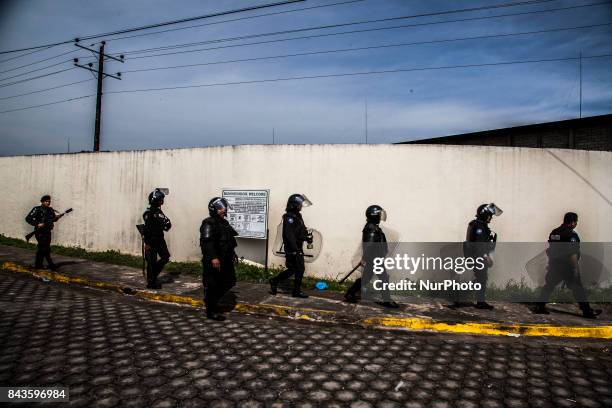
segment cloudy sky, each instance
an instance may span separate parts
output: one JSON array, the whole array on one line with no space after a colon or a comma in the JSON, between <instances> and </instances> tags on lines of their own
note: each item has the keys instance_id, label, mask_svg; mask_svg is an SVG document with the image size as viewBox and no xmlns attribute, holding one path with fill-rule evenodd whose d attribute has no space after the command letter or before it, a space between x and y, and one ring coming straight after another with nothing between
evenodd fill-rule
<instances>
[{"instance_id":1,"label":"cloudy sky","mask_svg":"<svg viewBox=\"0 0 612 408\"><path fill-rule=\"evenodd\" d=\"M580 63L578 56L582 54L582 116L592 116L612 112L612 57L587 58L612 54L612 2L592 0L431 0L311 0L124 34L102 36L81 43L95 49L105 39L107 54L125 53L125 63L106 61L106 73L122 72L122 80L104 79L101 150L119 150L273 143L281 144L342 143L364 143L366 134L366 103L368 143L388 143L579 117ZM91 53L68 43L32 52L4 52L63 41L80 37L281 1L277 0L174 1L170 0L93 1L71 0L1 0L0 5L0 123L0 155L55 153L70 151L92 150L96 84L93 73L72 66L73 57L85 63L94 61ZM519 2L516 6L490 8ZM79 97L86 97L62 103L53 103ZM20 109L43 104L50 105L29 109ZM158 69L198 64L190 67ZM450 12L485 7L479 10Z\"/></svg>"}]
</instances>

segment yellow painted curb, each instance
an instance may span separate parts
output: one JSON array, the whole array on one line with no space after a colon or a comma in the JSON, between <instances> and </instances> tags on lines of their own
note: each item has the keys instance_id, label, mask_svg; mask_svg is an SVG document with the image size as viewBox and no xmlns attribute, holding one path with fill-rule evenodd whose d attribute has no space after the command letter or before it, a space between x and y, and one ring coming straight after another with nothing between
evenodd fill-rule
<instances>
[{"instance_id":1,"label":"yellow painted curb","mask_svg":"<svg viewBox=\"0 0 612 408\"><path fill-rule=\"evenodd\" d=\"M388 316L365 319L356 323L362 326L367 327L402 328L417 331L427 331L482 335L500 335L543 336L577 338L587 338L612 339L612 326L579 327L543 325L512 325L496 323L478 323L474 322L458 323L447 323L421 318L399 318ZM187 305L194 307L203 307L203 301L192 297L128 288L114 283L95 281L80 277L61 274L56 272L33 269L22 266L12 262L5 262L0 265L0 269L46 278L53 281L67 284L71 283L89 287L115 291L124 294L130 294L143 299ZM317 315L331 316L337 313L333 311L266 304L258 304L236 303L234 310L243 313L261 314L295 318L323 322L332 322L332 320L324 319Z\"/></svg>"},{"instance_id":2,"label":"yellow painted curb","mask_svg":"<svg viewBox=\"0 0 612 408\"><path fill-rule=\"evenodd\" d=\"M372 318L361 321L364 326L374 326L404 328L414 330L469 334L495 335L512 336L510 335L531 336L543 336L577 338L589 338L612 339L612 326L597 326L593 327L538 325L512 325L497 323L476 323L470 322L453 324L418 318L404 318L382 317L380 318Z\"/></svg>"}]
</instances>

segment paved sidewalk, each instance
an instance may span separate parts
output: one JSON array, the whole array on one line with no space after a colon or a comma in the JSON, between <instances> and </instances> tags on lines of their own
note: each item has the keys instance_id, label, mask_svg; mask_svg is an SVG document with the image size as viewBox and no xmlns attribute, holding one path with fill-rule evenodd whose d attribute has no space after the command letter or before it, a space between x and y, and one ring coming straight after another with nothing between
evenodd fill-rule
<instances>
[{"instance_id":1,"label":"paved sidewalk","mask_svg":"<svg viewBox=\"0 0 612 408\"><path fill-rule=\"evenodd\" d=\"M447 307L447 302L417 299L412 303L403 303L401 309L388 309L371 302L363 302L353 305L342 302L342 294L329 291L305 290L311 297L307 299L296 299L283 292L276 296L269 295L269 285L244 282L239 283L222 301L228 311L337 323L354 324L369 327L381 327L411 330L480 334L601 338L612 338L612 304L604 305L604 313L595 320L584 319L576 305L550 305L551 315L533 315L526 305L494 302L495 309L491 311L479 310L471 307L454 310ZM32 269L33 251L9 246L0 245L0 268L3 273L24 273L55 281L117 291L144 299L177 303L198 307L202 306L202 284L200 279L191 275L181 275L172 283L164 284L161 290L146 290L141 269L54 255L54 259L60 267L57 272Z\"/></svg>"}]
</instances>

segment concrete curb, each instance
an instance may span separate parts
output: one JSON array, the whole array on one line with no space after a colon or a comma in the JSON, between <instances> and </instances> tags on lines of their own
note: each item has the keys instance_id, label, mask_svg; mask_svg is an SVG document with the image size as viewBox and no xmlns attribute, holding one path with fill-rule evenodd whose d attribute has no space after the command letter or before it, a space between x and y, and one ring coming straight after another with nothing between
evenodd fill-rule
<instances>
[{"instance_id":1,"label":"concrete curb","mask_svg":"<svg viewBox=\"0 0 612 408\"><path fill-rule=\"evenodd\" d=\"M612 326L593 326L589 327L491 323L468 322L462 323L448 323L425 318L406 318L390 316L384 316L365 319L349 323L368 328L397 329L403 330L481 335L551 337L604 339L612 339ZM116 292L137 297L143 299L189 306L194 307L203 307L203 300L188 296L176 295L126 287L115 283L96 281L80 277L66 275L56 272L34 269L11 262L2 262L0 269L66 284L72 284ZM271 316L329 323L337 322L334 318L337 312L327 310L263 304L237 303L234 308L235 312Z\"/></svg>"}]
</instances>

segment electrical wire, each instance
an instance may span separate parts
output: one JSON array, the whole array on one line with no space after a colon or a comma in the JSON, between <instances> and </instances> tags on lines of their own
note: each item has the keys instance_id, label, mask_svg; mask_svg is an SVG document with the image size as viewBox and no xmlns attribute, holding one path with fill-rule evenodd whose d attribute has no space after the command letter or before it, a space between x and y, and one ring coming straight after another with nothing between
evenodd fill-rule
<instances>
[{"instance_id":1,"label":"electrical wire","mask_svg":"<svg viewBox=\"0 0 612 408\"><path fill-rule=\"evenodd\" d=\"M484 67L503 66L519 64L525 64L576 60L612 57L612 54L602 54L589 56L526 60L508 61L492 63L468 64L413 68L386 70L368 71L345 73L290 77L244 81L240 81L183 86L126 90L108 91L104 94L138 93L143 92L162 91L193 88L239 85L248 84L278 82L284 81L341 77L371 75L422 71L433 70L460 69L465 68ZM13 109L4 111L0 111L0 114L25 110L78 100L95 96L96 95L87 95L78 97L36 105Z\"/></svg>"},{"instance_id":2,"label":"electrical wire","mask_svg":"<svg viewBox=\"0 0 612 408\"><path fill-rule=\"evenodd\" d=\"M50 76L76 69L73 67L65 69L61 70L60 70L45 74L33 77L27 78L9 83L5 84L0 84L0 88L6 87L25 82L41 78Z\"/></svg>"},{"instance_id":3,"label":"electrical wire","mask_svg":"<svg viewBox=\"0 0 612 408\"><path fill-rule=\"evenodd\" d=\"M144 59L172 55L192 53L229 48L266 44L306 39L310 39L360 33L417 27L470 21L519 16L538 13L562 11L578 8L612 4L612 1L596 3L552 9L524 12L503 14L491 16L475 17L461 19L401 25L395 26L346 31L342 32L318 34L312 35L270 40L210 47L193 50L188 50L139 56L131 56L130 60ZM112 54L116 56L121 54Z\"/></svg>"},{"instance_id":4,"label":"electrical wire","mask_svg":"<svg viewBox=\"0 0 612 408\"><path fill-rule=\"evenodd\" d=\"M443 11L392 17L380 19L354 21L345 23L332 24L271 32L255 34L196 42L175 44L173 45L121 52L120 54L127 55L172 49L183 48L200 45L223 42L233 41L270 36L317 30L367 24L417 18L431 16L470 12L521 5L548 2L557 0L533 0L517 3L508 3L495 5Z\"/></svg>"},{"instance_id":5,"label":"electrical wire","mask_svg":"<svg viewBox=\"0 0 612 408\"><path fill-rule=\"evenodd\" d=\"M86 82L92 81L94 79L86 79L84 80L78 81L52 87L29 92L21 94L4 97L0 97L0 100L5 100L20 97L38 93L40 93L65 87L69 86Z\"/></svg>"},{"instance_id":6,"label":"electrical wire","mask_svg":"<svg viewBox=\"0 0 612 408\"><path fill-rule=\"evenodd\" d=\"M254 6L233 10L207 14L205 15L175 20L126 29L80 37L79 40L87 40L130 32L139 31L159 27L187 22L196 20L243 12L255 10L305 1L306 0L285 0L285 1ZM41 48L51 47L74 42L74 39L64 41L12 50L0 51L0 54L5 54L24 51L40 49Z\"/></svg>"},{"instance_id":7,"label":"electrical wire","mask_svg":"<svg viewBox=\"0 0 612 408\"><path fill-rule=\"evenodd\" d=\"M255 80L216 83L182 86L153 88L125 90L108 91L104 94L132 93L194 88L236 85L262 83L276 82L296 80L340 77L369 75L420 71L483 67L536 63L566 61L597 58L612 57L612 54L603 54L590 56L541 59L508 61L492 63L469 64L459 65L452 65L431 67L411 68L387 70L366 71L346 73L303 76L278 78Z\"/></svg>"},{"instance_id":8,"label":"electrical wire","mask_svg":"<svg viewBox=\"0 0 612 408\"><path fill-rule=\"evenodd\" d=\"M96 96L94 95L87 95L83 96L56 101L43 104L36 105L19 108L4 111L0 111L0 114L2 114L19 111L47 106L64 103L68 102L87 98Z\"/></svg>"},{"instance_id":9,"label":"electrical wire","mask_svg":"<svg viewBox=\"0 0 612 408\"><path fill-rule=\"evenodd\" d=\"M243 17L202 24L193 25L189 26L157 31L155 32L138 34L114 38L110 38L106 41L114 41L158 34L163 33L176 31L207 26L250 19L270 16L290 13L315 9L361 2L366 0L350 0L341 2L334 3L301 8L276 12L268 13L252 16Z\"/></svg>"},{"instance_id":10,"label":"electrical wire","mask_svg":"<svg viewBox=\"0 0 612 408\"><path fill-rule=\"evenodd\" d=\"M373 46L350 48L328 50L299 53L239 59L218 61L190 64L163 67L149 68L122 71L122 73L134 73L174 69L223 64L266 60L326 54L388 48L430 44L486 39L497 38L505 38L513 36L528 35L573 30L606 26L612 25L612 22L606 23L572 27L550 29L525 32L489 35L448 39L424 41L405 43L388 44Z\"/></svg>"}]
</instances>

